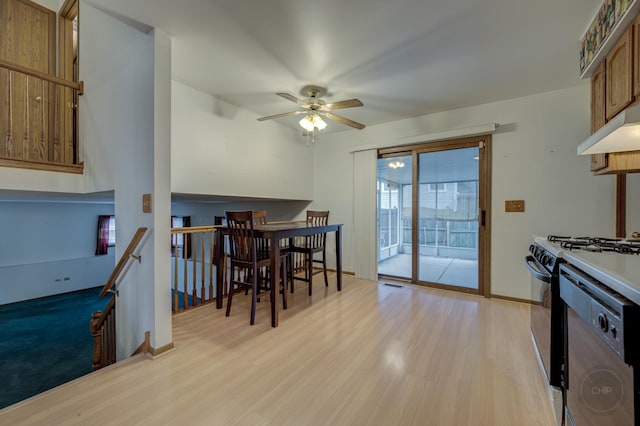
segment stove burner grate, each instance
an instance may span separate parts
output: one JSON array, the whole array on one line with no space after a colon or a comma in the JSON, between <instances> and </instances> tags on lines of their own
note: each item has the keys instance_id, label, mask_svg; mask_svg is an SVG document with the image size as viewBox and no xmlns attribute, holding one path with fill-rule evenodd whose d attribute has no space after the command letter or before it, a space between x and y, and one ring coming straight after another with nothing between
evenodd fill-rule
<instances>
[{"instance_id":1,"label":"stove burner grate","mask_svg":"<svg viewBox=\"0 0 640 426\"><path fill-rule=\"evenodd\" d=\"M582 250L594 252L612 252L626 254L633 254L640 255L640 239L632 239L626 240L619 238L589 237L565 237L549 235L548 240L552 242L559 242L561 247L568 250Z\"/></svg>"}]
</instances>

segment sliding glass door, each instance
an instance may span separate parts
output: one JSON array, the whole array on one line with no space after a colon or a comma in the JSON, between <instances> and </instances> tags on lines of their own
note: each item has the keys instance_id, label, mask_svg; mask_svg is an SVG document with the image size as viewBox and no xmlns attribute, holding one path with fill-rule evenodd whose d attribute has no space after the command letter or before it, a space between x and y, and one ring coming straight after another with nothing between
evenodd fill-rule
<instances>
[{"instance_id":1,"label":"sliding glass door","mask_svg":"<svg viewBox=\"0 0 640 426\"><path fill-rule=\"evenodd\" d=\"M478 191L479 169L478 165L479 151L477 147L420 153L418 159L420 165L419 172L418 221L419 246L418 281L478 289L478 210L479 202Z\"/></svg>"},{"instance_id":2,"label":"sliding glass door","mask_svg":"<svg viewBox=\"0 0 640 426\"><path fill-rule=\"evenodd\" d=\"M489 294L484 282L488 282L488 247L487 206L489 202L489 136L452 141L429 143L407 147L380 150L377 168L378 267L379 275L408 279L415 283L429 286L452 288L467 292Z\"/></svg>"},{"instance_id":3,"label":"sliding glass door","mask_svg":"<svg viewBox=\"0 0 640 426\"><path fill-rule=\"evenodd\" d=\"M377 221L378 244L378 270L381 274L411 279L412 275L412 261L411 257L412 247L411 223L412 211L412 156L400 156L378 160L377 195Z\"/></svg>"}]
</instances>

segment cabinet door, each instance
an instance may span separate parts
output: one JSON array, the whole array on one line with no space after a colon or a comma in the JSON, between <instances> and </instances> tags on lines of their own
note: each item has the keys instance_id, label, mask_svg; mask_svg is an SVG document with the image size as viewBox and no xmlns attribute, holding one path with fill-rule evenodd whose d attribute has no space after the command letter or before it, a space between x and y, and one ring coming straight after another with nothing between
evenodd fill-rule
<instances>
[{"instance_id":1,"label":"cabinet door","mask_svg":"<svg viewBox=\"0 0 640 426\"><path fill-rule=\"evenodd\" d=\"M606 117L608 121L633 101L632 73L633 65L632 61L633 31L632 25L620 38L606 58Z\"/></svg>"},{"instance_id":2,"label":"cabinet door","mask_svg":"<svg viewBox=\"0 0 640 426\"><path fill-rule=\"evenodd\" d=\"M594 133L606 123L606 86L605 77L606 73L605 60L595 70L591 78L591 133Z\"/></svg>"},{"instance_id":3,"label":"cabinet door","mask_svg":"<svg viewBox=\"0 0 640 426\"><path fill-rule=\"evenodd\" d=\"M633 85L633 92L635 97L640 97L640 15L637 16L632 25L633 29Z\"/></svg>"},{"instance_id":4,"label":"cabinet door","mask_svg":"<svg viewBox=\"0 0 640 426\"><path fill-rule=\"evenodd\" d=\"M591 157L590 170L593 172L601 170L607 167L608 165L608 154L604 153L602 154L592 154Z\"/></svg>"},{"instance_id":5,"label":"cabinet door","mask_svg":"<svg viewBox=\"0 0 640 426\"><path fill-rule=\"evenodd\" d=\"M595 70L591 78L591 133L595 133L599 129L606 123L606 84L605 80L606 71L605 60ZM591 171L601 170L607 166L607 158L606 154L593 154L591 157Z\"/></svg>"}]
</instances>

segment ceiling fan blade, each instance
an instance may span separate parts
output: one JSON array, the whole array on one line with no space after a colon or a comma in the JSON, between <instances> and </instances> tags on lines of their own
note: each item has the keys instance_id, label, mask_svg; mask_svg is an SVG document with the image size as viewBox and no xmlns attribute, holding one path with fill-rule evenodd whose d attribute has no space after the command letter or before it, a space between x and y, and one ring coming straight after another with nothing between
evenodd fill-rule
<instances>
[{"instance_id":1,"label":"ceiling fan blade","mask_svg":"<svg viewBox=\"0 0 640 426\"><path fill-rule=\"evenodd\" d=\"M283 113L269 116L261 117L256 120L261 121L262 121L289 116L301 114L305 113L305 111L293 111L291 112Z\"/></svg>"},{"instance_id":2,"label":"ceiling fan blade","mask_svg":"<svg viewBox=\"0 0 640 426\"><path fill-rule=\"evenodd\" d=\"M281 92L275 94L297 104L302 106L302 105L306 103L302 100L288 93Z\"/></svg>"},{"instance_id":3,"label":"ceiling fan blade","mask_svg":"<svg viewBox=\"0 0 640 426\"><path fill-rule=\"evenodd\" d=\"M323 112L322 115L323 115L330 119L337 121L355 128L361 130L366 127L365 126L365 125L361 123L357 122L354 121L338 115L333 114L329 112Z\"/></svg>"},{"instance_id":4,"label":"ceiling fan blade","mask_svg":"<svg viewBox=\"0 0 640 426\"><path fill-rule=\"evenodd\" d=\"M323 105L320 109L324 111L347 108L356 107L360 107L364 105L360 100L356 99L350 99L348 100L340 101Z\"/></svg>"}]
</instances>

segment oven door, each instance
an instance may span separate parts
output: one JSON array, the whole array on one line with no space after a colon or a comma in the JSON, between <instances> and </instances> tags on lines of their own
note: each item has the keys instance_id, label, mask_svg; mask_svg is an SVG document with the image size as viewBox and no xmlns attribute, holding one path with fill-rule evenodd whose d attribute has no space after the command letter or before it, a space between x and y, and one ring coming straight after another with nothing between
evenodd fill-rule
<instances>
[{"instance_id":1,"label":"oven door","mask_svg":"<svg viewBox=\"0 0 640 426\"><path fill-rule=\"evenodd\" d=\"M554 386L559 387L560 383L559 370L560 366L553 365L552 358L552 315L555 311L552 312L553 298L552 282L554 281L553 276L537 262L533 256L530 255L525 258L525 265L531 273L531 299L541 304L532 305L530 317L532 334L545 371L547 382ZM560 354L560 347L554 347L554 351Z\"/></svg>"}]
</instances>

